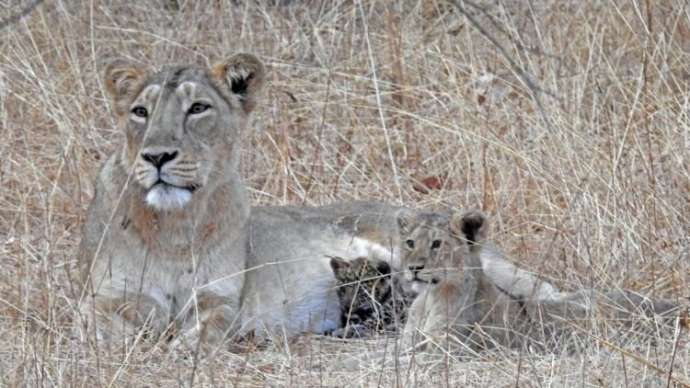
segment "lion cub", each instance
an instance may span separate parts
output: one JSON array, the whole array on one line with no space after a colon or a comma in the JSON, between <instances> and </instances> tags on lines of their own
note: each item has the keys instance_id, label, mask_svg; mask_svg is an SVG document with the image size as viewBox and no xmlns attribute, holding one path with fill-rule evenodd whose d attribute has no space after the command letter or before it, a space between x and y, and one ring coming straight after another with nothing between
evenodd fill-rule
<instances>
[{"instance_id":1,"label":"lion cub","mask_svg":"<svg viewBox=\"0 0 690 388\"><path fill-rule=\"evenodd\" d=\"M502 292L484 275L479 255L482 242L486 236L487 223L484 214L475 211L449 216L443 214L429 213L402 216L399 221L403 244L401 259L406 277L420 293L411 306L403 337L403 343L406 347L425 348L429 343L446 348L447 346L477 348L481 340L475 331L475 325L480 324L494 337L501 342L510 342L510 331L497 329L509 327L513 319L519 315L519 305L506 294Z\"/></svg>"},{"instance_id":2,"label":"lion cub","mask_svg":"<svg viewBox=\"0 0 690 388\"><path fill-rule=\"evenodd\" d=\"M393 333L403 326L406 317L406 311L411 303L414 295L404 289L398 278L392 275L390 265L385 261L361 257L351 261L347 261L338 257L331 257L330 264L336 280L336 289L341 307L341 328L333 332L333 336L344 337L368 337L377 333Z\"/></svg>"},{"instance_id":3,"label":"lion cub","mask_svg":"<svg viewBox=\"0 0 690 388\"><path fill-rule=\"evenodd\" d=\"M450 218L437 214L402 215L399 222L405 250L401 252L401 260L406 276L420 292L410 308L403 336L403 345L408 349L441 348L445 351L462 352L491 348L497 345L512 347L527 345L531 348L544 350L557 349L568 344L561 341L581 333L572 326L583 327L594 322L599 330L610 324L627 326L659 316L671 324L681 307L677 302L663 299L649 299L629 290L611 290L601 292L589 289L563 293L545 298L539 297L518 297L510 295L495 285L482 269L480 257L488 227L487 219L481 212L472 211L462 214L453 214Z\"/></svg>"}]
</instances>

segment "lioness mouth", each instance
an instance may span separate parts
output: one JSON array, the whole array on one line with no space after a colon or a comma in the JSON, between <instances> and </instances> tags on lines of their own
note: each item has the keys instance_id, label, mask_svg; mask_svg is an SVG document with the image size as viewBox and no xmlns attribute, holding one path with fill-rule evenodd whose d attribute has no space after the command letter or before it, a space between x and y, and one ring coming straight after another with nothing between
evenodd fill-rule
<instances>
[{"instance_id":1,"label":"lioness mouth","mask_svg":"<svg viewBox=\"0 0 690 388\"><path fill-rule=\"evenodd\" d=\"M180 186L174 185L165 181L161 179L157 179L159 180L153 184L150 188L149 190L151 190L158 186L158 187L169 188L174 188L188 190L191 194L199 188L199 186L194 184L186 186Z\"/></svg>"},{"instance_id":2,"label":"lioness mouth","mask_svg":"<svg viewBox=\"0 0 690 388\"><path fill-rule=\"evenodd\" d=\"M145 201L150 206L159 210L171 210L182 209L192 199L192 194L198 187L197 185L181 186L174 185L159 179L155 184L151 186L146 195Z\"/></svg>"}]
</instances>

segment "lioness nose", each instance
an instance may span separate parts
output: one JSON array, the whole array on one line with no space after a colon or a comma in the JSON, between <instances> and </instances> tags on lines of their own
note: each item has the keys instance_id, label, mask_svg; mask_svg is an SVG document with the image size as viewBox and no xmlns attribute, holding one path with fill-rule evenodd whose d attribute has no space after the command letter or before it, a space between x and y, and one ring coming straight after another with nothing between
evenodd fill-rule
<instances>
[{"instance_id":1,"label":"lioness nose","mask_svg":"<svg viewBox=\"0 0 690 388\"><path fill-rule=\"evenodd\" d=\"M178 153L176 150L172 152L164 152L155 154L153 153L142 153L142 158L146 161L150 163L159 169L166 163L173 160L177 157Z\"/></svg>"}]
</instances>

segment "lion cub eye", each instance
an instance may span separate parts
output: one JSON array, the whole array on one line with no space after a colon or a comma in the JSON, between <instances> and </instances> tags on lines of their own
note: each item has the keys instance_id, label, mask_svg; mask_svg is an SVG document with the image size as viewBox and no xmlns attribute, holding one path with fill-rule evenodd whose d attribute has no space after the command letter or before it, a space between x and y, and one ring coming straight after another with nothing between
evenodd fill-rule
<instances>
[{"instance_id":1,"label":"lion cub eye","mask_svg":"<svg viewBox=\"0 0 690 388\"><path fill-rule=\"evenodd\" d=\"M138 117L145 118L149 117L148 116L148 112L146 108L141 106L135 106L131 111L131 113Z\"/></svg>"},{"instance_id":2,"label":"lion cub eye","mask_svg":"<svg viewBox=\"0 0 690 388\"><path fill-rule=\"evenodd\" d=\"M441 240L433 240L432 242L431 249L436 249L440 248L441 244L442 244Z\"/></svg>"},{"instance_id":3,"label":"lion cub eye","mask_svg":"<svg viewBox=\"0 0 690 388\"><path fill-rule=\"evenodd\" d=\"M198 114L202 113L206 111L211 107L209 104L196 102L198 103L196 103L192 104L188 111L188 114Z\"/></svg>"},{"instance_id":4,"label":"lion cub eye","mask_svg":"<svg viewBox=\"0 0 690 388\"><path fill-rule=\"evenodd\" d=\"M407 241L405 242L408 248L413 248L415 247L415 243L414 240L408 239L409 240L405 240Z\"/></svg>"}]
</instances>

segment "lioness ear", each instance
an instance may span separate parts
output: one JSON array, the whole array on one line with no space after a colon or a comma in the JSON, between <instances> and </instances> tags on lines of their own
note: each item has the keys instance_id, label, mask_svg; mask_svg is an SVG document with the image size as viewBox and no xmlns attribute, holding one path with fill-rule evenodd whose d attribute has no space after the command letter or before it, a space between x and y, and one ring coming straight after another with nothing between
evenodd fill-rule
<instances>
[{"instance_id":1,"label":"lioness ear","mask_svg":"<svg viewBox=\"0 0 690 388\"><path fill-rule=\"evenodd\" d=\"M330 257L330 265L333 271L335 276L338 277L341 272L350 268L351 264L347 261L339 257Z\"/></svg>"},{"instance_id":2,"label":"lioness ear","mask_svg":"<svg viewBox=\"0 0 690 388\"><path fill-rule=\"evenodd\" d=\"M118 115L124 115L128 110L130 101L138 86L145 74L145 72L142 67L125 59L116 59L109 62L106 66L104 77L104 81L106 89L113 99L114 109Z\"/></svg>"},{"instance_id":3,"label":"lioness ear","mask_svg":"<svg viewBox=\"0 0 690 388\"><path fill-rule=\"evenodd\" d=\"M250 113L254 108L256 104L256 96L263 86L265 78L265 69L261 61L256 57L250 54L242 53L233 56L222 62L217 64L212 67L211 74L219 81L225 85L231 93L239 98L246 113Z\"/></svg>"},{"instance_id":4,"label":"lioness ear","mask_svg":"<svg viewBox=\"0 0 690 388\"><path fill-rule=\"evenodd\" d=\"M451 233L456 236L465 239L469 245L474 245L483 241L486 237L488 226L488 222L485 215L479 211L469 211L464 213L455 213L451 218L450 225Z\"/></svg>"}]
</instances>

